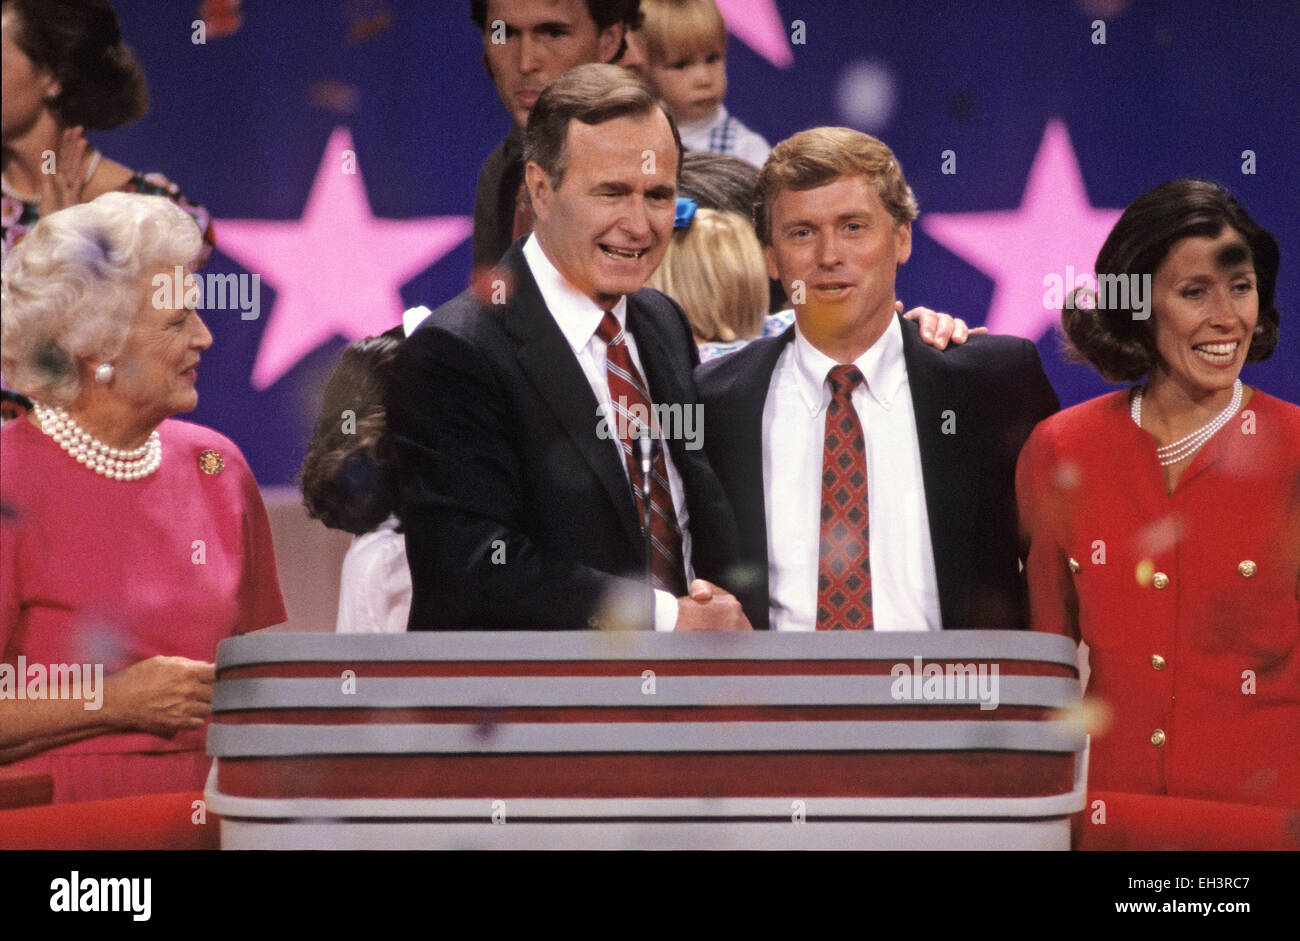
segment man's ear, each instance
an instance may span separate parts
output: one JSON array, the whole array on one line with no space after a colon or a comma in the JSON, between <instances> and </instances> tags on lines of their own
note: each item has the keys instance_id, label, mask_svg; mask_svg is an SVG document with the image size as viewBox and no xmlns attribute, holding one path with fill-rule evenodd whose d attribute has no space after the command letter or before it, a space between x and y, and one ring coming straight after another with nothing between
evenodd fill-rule
<instances>
[{"instance_id":1,"label":"man's ear","mask_svg":"<svg viewBox=\"0 0 1300 941\"><path fill-rule=\"evenodd\" d=\"M528 162L525 168L525 180L534 215L539 221L544 220L548 217L554 190L550 177L542 167L535 162Z\"/></svg>"},{"instance_id":2,"label":"man's ear","mask_svg":"<svg viewBox=\"0 0 1300 941\"><path fill-rule=\"evenodd\" d=\"M612 63L622 47L624 37L625 23L617 22L601 32L598 38L598 60L603 63Z\"/></svg>"},{"instance_id":3,"label":"man's ear","mask_svg":"<svg viewBox=\"0 0 1300 941\"><path fill-rule=\"evenodd\" d=\"M911 221L895 225L896 263L901 266L910 258L911 246Z\"/></svg>"}]
</instances>

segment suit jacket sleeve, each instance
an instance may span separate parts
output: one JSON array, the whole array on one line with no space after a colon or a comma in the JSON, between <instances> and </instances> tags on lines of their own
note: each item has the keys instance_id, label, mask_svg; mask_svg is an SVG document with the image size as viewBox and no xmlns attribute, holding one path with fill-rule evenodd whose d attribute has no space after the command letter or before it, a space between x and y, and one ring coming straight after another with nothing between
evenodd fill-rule
<instances>
[{"instance_id":1,"label":"suit jacket sleeve","mask_svg":"<svg viewBox=\"0 0 1300 941\"><path fill-rule=\"evenodd\" d=\"M1020 406L1013 409L1013 424L1010 432L1012 445L1006 464L1011 473L1007 481L1008 495L1007 513L1016 520L1016 527L1010 534L1018 539L1021 528L1019 506L1016 501L1014 483L1018 459L1036 426L1060 410L1059 399L1045 373L1035 344L1024 339L1021 343L1022 358L1020 368L1013 373L1022 379L1011 393ZM1029 596L1028 565L1025 548L1022 543L1018 553L1022 568L1017 579L1019 598L1019 627L1032 628L1032 600Z\"/></svg>"},{"instance_id":2,"label":"suit jacket sleeve","mask_svg":"<svg viewBox=\"0 0 1300 941\"><path fill-rule=\"evenodd\" d=\"M403 503L402 514L413 587L409 629L570 629L601 626L598 617L613 598L641 599L639 584L576 562L542 546L523 532L524 475L538 471L523 464L511 443L510 424L514 421L507 393L489 358L463 336L428 322L400 348L389 373L388 428L397 461Z\"/></svg>"},{"instance_id":3,"label":"suit jacket sleeve","mask_svg":"<svg viewBox=\"0 0 1300 941\"><path fill-rule=\"evenodd\" d=\"M1021 413L1026 418L1019 431L1019 439L1022 443L1026 441L1037 424L1060 410L1060 402L1043 369L1037 347L1027 339L1023 345L1025 363L1020 373L1028 378L1027 388L1023 390L1025 406Z\"/></svg>"}]
</instances>

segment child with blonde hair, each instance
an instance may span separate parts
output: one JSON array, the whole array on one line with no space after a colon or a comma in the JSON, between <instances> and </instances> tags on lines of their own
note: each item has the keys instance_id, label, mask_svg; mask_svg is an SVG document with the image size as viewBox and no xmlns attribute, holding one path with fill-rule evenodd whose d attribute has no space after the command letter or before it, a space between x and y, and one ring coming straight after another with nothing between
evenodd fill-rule
<instances>
[{"instance_id":1,"label":"child with blonde hair","mask_svg":"<svg viewBox=\"0 0 1300 941\"><path fill-rule=\"evenodd\" d=\"M681 305L690 323L703 362L740 348L762 332L769 301L769 285L762 248L749 220L733 212L695 208L688 200L692 211L685 224L676 228L661 264L647 282L647 286L662 291Z\"/></svg>"},{"instance_id":2,"label":"child with blonde hair","mask_svg":"<svg viewBox=\"0 0 1300 941\"><path fill-rule=\"evenodd\" d=\"M640 32L645 45L649 79L677 124L683 144L687 149L733 155L761 168L771 149L766 141L729 114L723 103L727 88L725 64L726 27L714 0L641 0L644 24Z\"/></svg>"}]
</instances>

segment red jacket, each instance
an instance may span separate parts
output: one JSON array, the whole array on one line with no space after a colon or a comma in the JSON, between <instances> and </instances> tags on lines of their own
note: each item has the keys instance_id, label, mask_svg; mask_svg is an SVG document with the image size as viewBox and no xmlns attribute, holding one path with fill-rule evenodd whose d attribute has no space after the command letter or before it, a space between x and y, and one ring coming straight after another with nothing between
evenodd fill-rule
<instances>
[{"instance_id":1,"label":"red jacket","mask_svg":"<svg viewBox=\"0 0 1300 941\"><path fill-rule=\"evenodd\" d=\"M1090 788L1291 807L1300 806L1300 408L1258 392L1196 455L1172 494L1167 494L1153 439L1131 420L1126 390L1071 407L1039 424L1020 455L1016 481L1022 528L1030 541L1027 569L1032 626L1084 640L1090 648L1089 696L1111 710L1110 726L1092 737Z\"/></svg>"}]
</instances>

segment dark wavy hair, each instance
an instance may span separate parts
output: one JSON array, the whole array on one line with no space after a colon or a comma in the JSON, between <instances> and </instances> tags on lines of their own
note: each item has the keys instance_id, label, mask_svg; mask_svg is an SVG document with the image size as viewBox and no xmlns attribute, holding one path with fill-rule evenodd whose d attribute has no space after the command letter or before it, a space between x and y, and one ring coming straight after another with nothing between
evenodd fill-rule
<instances>
[{"instance_id":1,"label":"dark wavy hair","mask_svg":"<svg viewBox=\"0 0 1300 941\"><path fill-rule=\"evenodd\" d=\"M634 30L640 27L643 19L640 9L640 0L586 0L587 11L600 33L615 24L622 22L628 30ZM486 20L488 0L470 0L470 16L480 33L487 30ZM625 35L612 62L618 62L626 50L626 37Z\"/></svg>"},{"instance_id":2,"label":"dark wavy hair","mask_svg":"<svg viewBox=\"0 0 1300 941\"><path fill-rule=\"evenodd\" d=\"M1124 211L1107 238L1096 259L1096 275L1154 275L1175 244L1186 237L1217 237L1227 225L1242 235L1248 246L1256 272L1259 312L1246 362L1266 360L1277 347L1280 317L1274 299L1280 254L1276 238L1252 220L1245 210L1225 188L1211 181L1187 178L1168 181L1139 196ZM1155 342L1155 317L1137 319L1131 307L1089 308L1066 305L1061 320L1071 358L1088 363L1110 382L1133 382L1149 374L1161 360ZM1083 288L1071 293L1072 303L1078 304Z\"/></svg>"},{"instance_id":3,"label":"dark wavy hair","mask_svg":"<svg viewBox=\"0 0 1300 941\"><path fill-rule=\"evenodd\" d=\"M149 99L143 71L122 40L118 19L106 0L4 0L3 8L17 12L19 24L15 42L37 67L47 70L60 82L60 92L49 104L65 127L80 125L89 130L109 130L139 119L148 111Z\"/></svg>"},{"instance_id":4,"label":"dark wavy hair","mask_svg":"<svg viewBox=\"0 0 1300 941\"><path fill-rule=\"evenodd\" d=\"M320 414L300 472L302 498L309 515L330 527L360 535L373 529L399 510L400 495L395 477L391 450L385 433L386 417L383 402L384 371L392 360L400 341L400 330L362 339L348 346L326 384Z\"/></svg>"}]
</instances>

